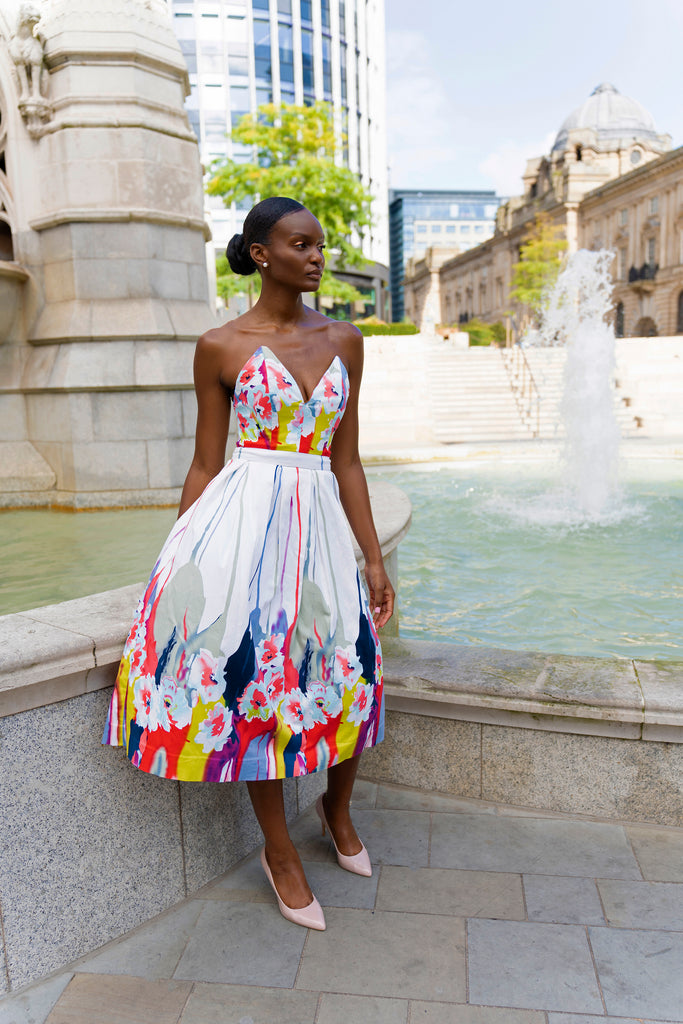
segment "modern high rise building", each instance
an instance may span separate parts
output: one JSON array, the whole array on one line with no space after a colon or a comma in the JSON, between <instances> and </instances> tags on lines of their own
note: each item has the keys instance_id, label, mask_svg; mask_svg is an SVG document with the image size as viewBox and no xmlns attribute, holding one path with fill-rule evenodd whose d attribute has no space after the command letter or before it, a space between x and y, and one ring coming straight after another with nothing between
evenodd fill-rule
<instances>
[{"instance_id":1,"label":"modern high rise building","mask_svg":"<svg viewBox=\"0 0 683 1024\"><path fill-rule=\"evenodd\" d=\"M422 257L428 248L450 249L453 255L467 250L489 238L494 232L496 211L503 200L492 191L406 190L391 190L389 198L390 250L390 274L393 321L402 321L405 311L403 281L407 259Z\"/></svg>"},{"instance_id":2,"label":"modern high rise building","mask_svg":"<svg viewBox=\"0 0 683 1024\"><path fill-rule=\"evenodd\" d=\"M385 113L384 0L168 0L175 31L187 63L192 90L185 107L199 141L201 157L206 167L218 156L247 161L253 158L251 150L231 141L230 130L245 112L254 112L261 103L295 103L301 105L323 100L332 103L339 132L348 138L338 157L359 175L373 196L373 230L362 244L367 259L388 264L386 123ZM219 198L209 199L216 249L222 249L234 232L240 230L247 209L225 208Z\"/></svg>"}]
</instances>

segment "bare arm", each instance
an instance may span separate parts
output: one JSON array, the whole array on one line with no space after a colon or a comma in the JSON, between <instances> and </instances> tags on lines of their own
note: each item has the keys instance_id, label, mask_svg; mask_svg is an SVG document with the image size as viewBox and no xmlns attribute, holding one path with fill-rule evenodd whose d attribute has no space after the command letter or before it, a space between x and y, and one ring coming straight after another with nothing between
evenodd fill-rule
<instances>
[{"instance_id":1,"label":"bare arm","mask_svg":"<svg viewBox=\"0 0 683 1024\"><path fill-rule=\"evenodd\" d=\"M363 364L363 341L359 331L349 325L344 325L348 330L348 343L343 345L344 354L343 358L349 374L349 400L341 423L334 436L332 447L331 464L338 483L341 503L365 559L365 574L370 594L371 608L376 627L384 626L393 613L395 594L385 570L379 542L373 520L367 484L358 449L358 400Z\"/></svg>"},{"instance_id":2,"label":"bare arm","mask_svg":"<svg viewBox=\"0 0 683 1024\"><path fill-rule=\"evenodd\" d=\"M194 378L198 409L194 456L183 487L179 510L179 517L196 501L208 484L223 469L229 424L230 404L227 392L221 381L222 342L217 338L215 331L209 331L198 340L194 360Z\"/></svg>"}]
</instances>

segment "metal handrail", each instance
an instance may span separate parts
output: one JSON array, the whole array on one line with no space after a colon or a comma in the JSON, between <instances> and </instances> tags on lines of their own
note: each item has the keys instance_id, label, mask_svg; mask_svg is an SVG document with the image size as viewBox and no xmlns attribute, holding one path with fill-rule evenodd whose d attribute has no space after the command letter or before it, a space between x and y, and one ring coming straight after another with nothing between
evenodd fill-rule
<instances>
[{"instance_id":1,"label":"metal handrail","mask_svg":"<svg viewBox=\"0 0 683 1024\"><path fill-rule=\"evenodd\" d=\"M518 343L510 348L500 349L501 353L522 422L529 425L535 420L535 429L531 427L533 437L540 437L540 393L524 349Z\"/></svg>"}]
</instances>

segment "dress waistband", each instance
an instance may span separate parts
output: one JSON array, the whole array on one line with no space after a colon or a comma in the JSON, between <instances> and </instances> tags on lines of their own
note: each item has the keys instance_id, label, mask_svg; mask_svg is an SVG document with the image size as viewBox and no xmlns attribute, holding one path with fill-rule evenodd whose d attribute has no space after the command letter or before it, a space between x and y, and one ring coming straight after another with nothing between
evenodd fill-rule
<instances>
[{"instance_id":1,"label":"dress waistband","mask_svg":"<svg viewBox=\"0 0 683 1024\"><path fill-rule=\"evenodd\" d=\"M250 447L242 447L238 445L233 452L232 460L244 461L267 462L295 468L303 468L313 470L331 471L330 457L318 454L293 452L281 450Z\"/></svg>"}]
</instances>

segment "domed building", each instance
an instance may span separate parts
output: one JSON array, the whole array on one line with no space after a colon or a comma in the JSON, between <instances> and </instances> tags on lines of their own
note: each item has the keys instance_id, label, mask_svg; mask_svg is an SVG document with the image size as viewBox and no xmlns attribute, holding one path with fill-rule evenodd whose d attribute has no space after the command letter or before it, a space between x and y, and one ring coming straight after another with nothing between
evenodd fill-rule
<instances>
[{"instance_id":1,"label":"domed building","mask_svg":"<svg viewBox=\"0 0 683 1024\"><path fill-rule=\"evenodd\" d=\"M528 160L523 177L524 192L499 208L494 236L483 244L441 263L432 252L407 268L405 288L407 314L419 325L425 309L439 308L442 323L459 323L476 316L490 322L503 320L515 304L509 297L513 265L518 261L520 247L537 215L543 213L566 235L569 253L579 248L611 248L615 253L614 279L615 329L619 336L670 335L683 332L683 148L671 150L671 136L659 132L650 113L639 102L621 94L613 85L602 83L562 122L549 154ZM512 324L522 328L524 311L518 308Z\"/></svg>"}]
</instances>

